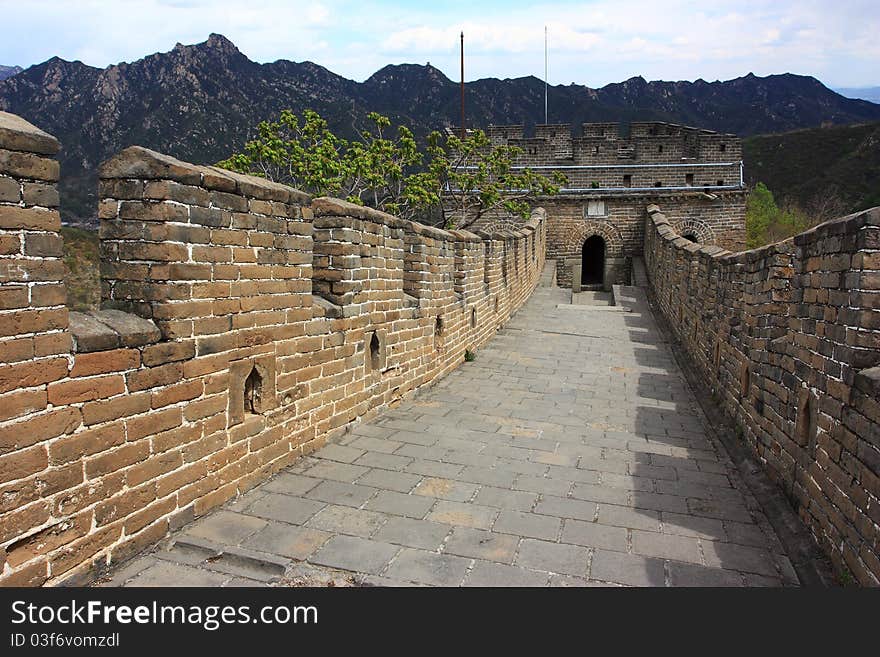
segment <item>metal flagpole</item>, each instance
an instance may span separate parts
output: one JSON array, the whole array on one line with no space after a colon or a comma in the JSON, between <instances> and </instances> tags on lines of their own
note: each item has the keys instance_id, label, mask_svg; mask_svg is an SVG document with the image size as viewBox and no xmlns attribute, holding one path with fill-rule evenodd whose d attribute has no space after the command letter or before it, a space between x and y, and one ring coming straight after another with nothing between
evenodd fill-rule
<instances>
[{"instance_id":1,"label":"metal flagpole","mask_svg":"<svg viewBox=\"0 0 880 657\"><path fill-rule=\"evenodd\" d=\"M549 124L548 115L548 39L547 26L545 26L545 95L545 124Z\"/></svg>"},{"instance_id":2,"label":"metal flagpole","mask_svg":"<svg viewBox=\"0 0 880 657\"><path fill-rule=\"evenodd\" d=\"M465 122L465 91L464 68L464 36L462 30L461 35L461 80L460 84L461 96L461 138L463 141L466 137Z\"/></svg>"}]
</instances>

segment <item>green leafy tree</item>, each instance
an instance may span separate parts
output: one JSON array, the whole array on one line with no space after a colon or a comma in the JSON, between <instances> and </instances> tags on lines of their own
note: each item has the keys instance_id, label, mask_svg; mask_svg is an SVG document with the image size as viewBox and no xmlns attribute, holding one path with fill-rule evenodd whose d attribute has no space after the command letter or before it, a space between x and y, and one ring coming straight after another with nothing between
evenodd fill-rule
<instances>
[{"instance_id":1,"label":"green leafy tree","mask_svg":"<svg viewBox=\"0 0 880 657\"><path fill-rule=\"evenodd\" d=\"M335 135L321 116L312 110L303 111L302 119L289 110L284 110L277 121L259 123L255 138L246 143L243 151L219 162L218 166L288 184L314 195L337 196L407 218L428 221L436 217L443 226L465 228L490 213L501 211L526 217L532 200L538 196L555 194L566 178L558 174L549 179L529 169L514 168L514 161L522 149L510 146L493 146L483 131L474 131L464 139L454 135L442 136L438 131L429 135L427 142L427 166L421 167L424 159L410 130L400 125L393 137L386 136L392 125L389 119L377 113L368 114L370 129L358 130L358 139L349 141Z\"/></svg>"},{"instance_id":2,"label":"green leafy tree","mask_svg":"<svg viewBox=\"0 0 880 657\"><path fill-rule=\"evenodd\" d=\"M454 134L442 135L436 131L430 134L427 141L428 164L425 171L414 174L407 181L406 195L416 204L437 209L442 217L442 224L447 227L467 228L485 216L499 211L527 218L531 203L539 196L556 194L567 179L557 172L550 179L527 168L514 168L514 161L523 150L509 145L493 145L483 131L475 130L463 139Z\"/></svg>"},{"instance_id":3,"label":"green leafy tree","mask_svg":"<svg viewBox=\"0 0 880 657\"><path fill-rule=\"evenodd\" d=\"M337 196L358 204L368 203L377 208L394 212L400 206L407 169L422 162L412 131L400 126L394 139L385 135L391 121L375 112L368 115L372 128L358 131L359 139L350 141L337 136L330 130L326 121L316 111L304 110L302 119L290 110L283 110L278 121L264 121L259 124L256 137L245 144L244 151L219 162L218 166L235 171L259 176L290 185L314 195Z\"/></svg>"}]
</instances>

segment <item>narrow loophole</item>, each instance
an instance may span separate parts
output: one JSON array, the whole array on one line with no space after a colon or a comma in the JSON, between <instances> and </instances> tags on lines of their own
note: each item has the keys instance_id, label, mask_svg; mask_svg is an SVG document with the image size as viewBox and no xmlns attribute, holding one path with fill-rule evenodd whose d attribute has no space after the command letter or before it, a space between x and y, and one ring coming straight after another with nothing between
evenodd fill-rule
<instances>
[{"instance_id":1,"label":"narrow loophole","mask_svg":"<svg viewBox=\"0 0 880 657\"><path fill-rule=\"evenodd\" d=\"M243 392L244 398L244 412L247 414L259 414L262 407L261 403L262 389L262 378L255 366L245 380Z\"/></svg>"}]
</instances>

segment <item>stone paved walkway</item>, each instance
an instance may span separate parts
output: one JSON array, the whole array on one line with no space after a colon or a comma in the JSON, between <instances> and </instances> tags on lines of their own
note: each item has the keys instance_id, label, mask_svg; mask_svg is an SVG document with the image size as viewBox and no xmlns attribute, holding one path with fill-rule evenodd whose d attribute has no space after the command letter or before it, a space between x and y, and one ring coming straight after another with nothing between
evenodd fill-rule
<instances>
[{"instance_id":1,"label":"stone paved walkway","mask_svg":"<svg viewBox=\"0 0 880 657\"><path fill-rule=\"evenodd\" d=\"M302 575L308 583L322 583L347 571L353 584L494 585L797 585L797 577L756 502L746 493L722 448L706 434L693 397L659 332L638 288L623 288L615 306L570 306L570 291L541 286L511 322L471 361L401 406L353 429L341 439L231 503L179 531L169 543L123 567L105 585L254 585Z\"/></svg>"}]
</instances>

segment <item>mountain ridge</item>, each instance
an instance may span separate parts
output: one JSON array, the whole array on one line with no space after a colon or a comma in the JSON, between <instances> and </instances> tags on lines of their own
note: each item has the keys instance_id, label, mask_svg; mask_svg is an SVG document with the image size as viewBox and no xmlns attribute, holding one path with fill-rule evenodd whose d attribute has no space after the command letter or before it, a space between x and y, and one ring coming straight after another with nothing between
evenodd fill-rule
<instances>
[{"instance_id":1,"label":"mountain ridge","mask_svg":"<svg viewBox=\"0 0 880 657\"><path fill-rule=\"evenodd\" d=\"M223 35L211 34L206 41L193 45L176 44L173 49L102 69L53 57L0 82L0 109L18 114L59 138L62 144L62 214L66 221L94 215L98 163L128 145L139 144L197 163L212 163L241 148L260 120L273 118L283 109L315 109L343 136L353 136L369 111L379 111L423 137L431 130L456 125L460 115L459 85L433 66L416 64L386 65L361 83L347 79L314 62L297 62L281 59L268 63L253 62ZM728 81L648 81L639 76L596 89L581 85L549 86L550 121L575 125L592 121L664 120L744 135L790 130L828 123L844 124L880 120L880 105L844 98L810 77L785 74L761 78L751 74ZM468 125L524 123L528 130L544 118L544 82L532 76L509 79L485 78L466 83Z\"/></svg>"},{"instance_id":2,"label":"mountain ridge","mask_svg":"<svg viewBox=\"0 0 880 657\"><path fill-rule=\"evenodd\" d=\"M0 80L2 80L17 74L24 70L19 66L12 66L0 65Z\"/></svg>"}]
</instances>

